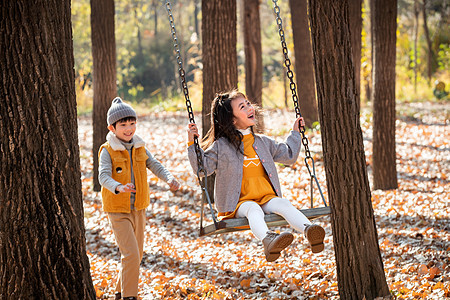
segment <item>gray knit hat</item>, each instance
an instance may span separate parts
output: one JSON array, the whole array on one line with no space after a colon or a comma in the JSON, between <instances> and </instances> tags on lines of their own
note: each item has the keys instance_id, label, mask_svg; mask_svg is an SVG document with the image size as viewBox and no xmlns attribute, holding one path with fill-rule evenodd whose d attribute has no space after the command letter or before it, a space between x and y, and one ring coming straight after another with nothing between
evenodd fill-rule
<instances>
[{"instance_id":1,"label":"gray knit hat","mask_svg":"<svg viewBox=\"0 0 450 300\"><path fill-rule=\"evenodd\" d=\"M108 111L107 114L107 121L108 125L111 125L124 118L129 117L133 117L137 119L137 116L135 110L129 105L125 103L124 103L120 97L116 97L112 102L111 106Z\"/></svg>"}]
</instances>

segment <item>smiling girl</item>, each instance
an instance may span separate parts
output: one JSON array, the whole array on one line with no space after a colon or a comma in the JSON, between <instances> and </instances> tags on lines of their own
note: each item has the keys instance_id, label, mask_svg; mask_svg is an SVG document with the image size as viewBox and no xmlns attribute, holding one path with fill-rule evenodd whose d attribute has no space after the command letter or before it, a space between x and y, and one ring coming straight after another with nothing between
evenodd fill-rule
<instances>
[{"instance_id":1,"label":"smiling girl","mask_svg":"<svg viewBox=\"0 0 450 300\"><path fill-rule=\"evenodd\" d=\"M295 120L293 127L285 142L279 143L273 139L264 135L255 134L253 128L256 124L255 109L244 94L235 90L226 93L218 94L212 102L211 113L211 127L203 140L201 153L207 175L215 174L215 205L220 219L239 217L247 217L252 233L263 243L266 260L270 262L275 260L281 255L281 251L291 244L294 237L289 231L279 234L269 230L264 219L265 214L275 213L281 215L295 229L305 234L314 253L321 252L324 248L323 241L325 233L323 228L310 222L303 213L296 209L287 199L283 198L276 168L275 163L294 164L300 152L301 140L299 125L304 126L303 117ZM188 128L188 156L193 169L196 174L198 166L194 145L194 137L199 137L198 129L195 123L189 123Z\"/></svg>"}]
</instances>

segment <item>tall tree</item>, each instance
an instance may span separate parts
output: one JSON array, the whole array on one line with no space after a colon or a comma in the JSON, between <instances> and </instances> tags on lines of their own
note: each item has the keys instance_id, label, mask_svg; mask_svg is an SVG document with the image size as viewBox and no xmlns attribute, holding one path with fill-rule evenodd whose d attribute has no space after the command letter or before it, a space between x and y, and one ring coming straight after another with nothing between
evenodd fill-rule
<instances>
[{"instance_id":1,"label":"tall tree","mask_svg":"<svg viewBox=\"0 0 450 300\"><path fill-rule=\"evenodd\" d=\"M75 85L70 0L38 1L0 1L0 97L2 101L0 109L0 161L2 168L0 175L0 299L95 299L95 293L90 274L89 262L86 253L84 221L81 189Z\"/></svg>"},{"instance_id":2,"label":"tall tree","mask_svg":"<svg viewBox=\"0 0 450 300\"><path fill-rule=\"evenodd\" d=\"M296 80L298 92L298 99L303 117L304 117L306 126L311 127L314 122L318 121L318 111L315 90L315 84L313 62L313 57L311 43L311 37L307 13L307 0L290 0L291 17L292 23L294 47L295 59Z\"/></svg>"},{"instance_id":3,"label":"tall tree","mask_svg":"<svg viewBox=\"0 0 450 300\"><path fill-rule=\"evenodd\" d=\"M374 189L394 189L398 187L396 165L395 130L395 84L396 76L395 72L396 52L396 36L397 0L372 0L371 10L371 17L373 57L372 80L373 86L372 90L373 114L373 181Z\"/></svg>"},{"instance_id":4,"label":"tall tree","mask_svg":"<svg viewBox=\"0 0 450 300\"><path fill-rule=\"evenodd\" d=\"M352 55L354 63L355 73L355 84L357 95L357 110L360 111L360 107L361 75L360 77L361 69L361 61L362 33L362 0L353 0L349 2L349 16L351 39L352 51Z\"/></svg>"},{"instance_id":5,"label":"tall tree","mask_svg":"<svg viewBox=\"0 0 450 300\"><path fill-rule=\"evenodd\" d=\"M197 35L197 37L200 37L199 27L198 23L199 25L198 17L200 9L200 5L199 0L194 0L194 24L195 32Z\"/></svg>"},{"instance_id":6,"label":"tall tree","mask_svg":"<svg viewBox=\"0 0 450 300\"><path fill-rule=\"evenodd\" d=\"M93 89L94 93L93 102L93 155L94 163L93 167L94 177L94 191L100 191L101 187L98 181L98 151L100 147L105 141L106 136L108 132L106 119L108 110L113 99L117 96L116 75L116 56L114 14L114 0L109 0L101 1L91 0L91 31L93 66Z\"/></svg>"},{"instance_id":7,"label":"tall tree","mask_svg":"<svg viewBox=\"0 0 450 300\"><path fill-rule=\"evenodd\" d=\"M238 81L237 60L237 54L236 50L237 36L236 28L237 22L236 9L236 0L227 1L215 0L202 0L202 47L203 77L203 84L202 117L203 133L205 134L210 127L210 114L211 103L216 93L235 88L237 88Z\"/></svg>"},{"instance_id":8,"label":"tall tree","mask_svg":"<svg viewBox=\"0 0 450 300\"><path fill-rule=\"evenodd\" d=\"M237 44L237 34L236 27L237 23L236 6L236 0L227 1L217 0L202 0L202 42L203 82L202 117L202 128L204 136L211 126L210 113L212 100L217 92L222 92L230 89L237 88L238 80L236 42ZM212 200L214 192L214 181L212 175L208 181L207 190Z\"/></svg>"},{"instance_id":9,"label":"tall tree","mask_svg":"<svg viewBox=\"0 0 450 300\"><path fill-rule=\"evenodd\" d=\"M137 54L137 58L139 61L143 61L144 59L143 49L142 42L141 23L140 16L142 9L142 3L139 1L134 1L133 6L134 14L134 18L137 31L137 43L138 47L137 48L138 53ZM114 22L114 13L112 18ZM115 42L114 44L114 50L115 48ZM114 42L115 40L115 35L114 37ZM114 1L113 4L114 6ZM155 33L156 35L156 30Z\"/></svg>"},{"instance_id":10,"label":"tall tree","mask_svg":"<svg viewBox=\"0 0 450 300\"><path fill-rule=\"evenodd\" d=\"M419 23L419 12L420 14L418 0L414 0L413 6L414 14L414 45L413 49L414 53L413 63L414 79L414 93L417 93L417 87L418 67L417 69L418 63L418 43Z\"/></svg>"},{"instance_id":11,"label":"tall tree","mask_svg":"<svg viewBox=\"0 0 450 300\"><path fill-rule=\"evenodd\" d=\"M158 11L159 5L160 5L158 0L152 0L153 17L154 23L154 36L156 37L158 33Z\"/></svg>"},{"instance_id":12,"label":"tall tree","mask_svg":"<svg viewBox=\"0 0 450 300\"><path fill-rule=\"evenodd\" d=\"M242 2L243 9L242 20L244 35L245 68L245 88L246 94L251 101L261 107L262 107L262 73L263 75L262 62L261 33L260 25L259 0L248 0ZM263 115L257 112L257 117L258 121L257 128L258 132L264 132L264 122Z\"/></svg>"},{"instance_id":13,"label":"tall tree","mask_svg":"<svg viewBox=\"0 0 450 300\"><path fill-rule=\"evenodd\" d=\"M381 296L389 296L389 291L384 272L378 241L365 158L363 140L357 108L357 96L351 46L348 11L348 0L334 1L310 0L309 5L313 49L319 112L325 166L329 199L332 212L331 219L336 260L339 292L341 299L374 299Z\"/></svg>"},{"instance_id":14,"label":"tall tree","mask_svg":"<svg viewBox=\"0 0 450 300\"><path fill-rule=\"evenodd\" d=\"M432 46L432 42L430 36L428 25L427 16L427 0L423 0L421 5L422 9L423 23L425 38L426 36L427 48L428 52L427 53L427 73L428 81L431 82L432 75L433 61L434 55Z\"/></svg>"}]
</instances>

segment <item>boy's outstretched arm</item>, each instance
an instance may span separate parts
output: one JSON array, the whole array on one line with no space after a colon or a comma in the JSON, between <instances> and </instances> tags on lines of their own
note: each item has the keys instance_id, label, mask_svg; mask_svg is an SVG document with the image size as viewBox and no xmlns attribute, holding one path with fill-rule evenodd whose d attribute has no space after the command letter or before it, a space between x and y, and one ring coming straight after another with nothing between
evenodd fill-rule
<instances>
[{"instance_id":1,"label":"boy's outstretched arm","mask_svg":"<svg viewBox=\"0 0 450 300\"><path fill-rule=\"evenodd\" d=\"M171 191L173 192L179 189L180 187L180 183L174 178L172 178L172 179L168 181L168 185L169 185Z\"/></svg>"}]
</instances>

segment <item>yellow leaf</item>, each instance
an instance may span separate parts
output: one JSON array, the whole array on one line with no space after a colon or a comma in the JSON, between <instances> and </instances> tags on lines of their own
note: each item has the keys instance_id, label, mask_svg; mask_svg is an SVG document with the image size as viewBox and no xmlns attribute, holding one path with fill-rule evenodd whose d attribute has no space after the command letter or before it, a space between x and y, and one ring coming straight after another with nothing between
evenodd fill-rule
<instances>
[{"instance_id":1,"label":"yellow leaf","mask_svg":"<svg viewBox=\"0 0 450 300\"><path fill-rule=\"evenodd\" d=\"M418 274L423 275L428 273L428 267L426 265L422 264L418 267L417 273L418 271Z\"/></svg>"},{"instance_id":2,"label":"yellow leaf","mask_svg":"<svg viewBox=\"0 0 450 300\"><path fill-rule=\"evenodd\" d=\"M241 279L240 285L245 288L248 288L250 285L251 280L249 279L243 279L242 281Z\"/></svg>"},{"instance_id":3,"label":"yellow leaf","mask_svg":"<svg viewBox=\"0 0 450 300\"><path fill-rule=\"evenodd\" d=\"M101 298L103 295L104 294L103 291L102 291L96 287L95 286L96 296L97 298Z\"/></svg>"},{"instance_id":4,"label":"yellow leaf","mask_svg":"<svg viewBox=\"0 0 450 300\"><path fill-rule=\"evenodd\" d=\"M434 290L438 289L442 289L443 287L443 286L442 282L437 282L433 287L432 289Z\"/></svg>"},{"instance_id":5,"label":"yellow leaf","mask_svg":"<svg viewBox=\"0 0 450 300\"><path fill-rule=\"evenodd\" d=\"M108 284L107 283L106 279L103 279L100 285L101 287L106 288Z\"/></svg>"}]
</instances>

